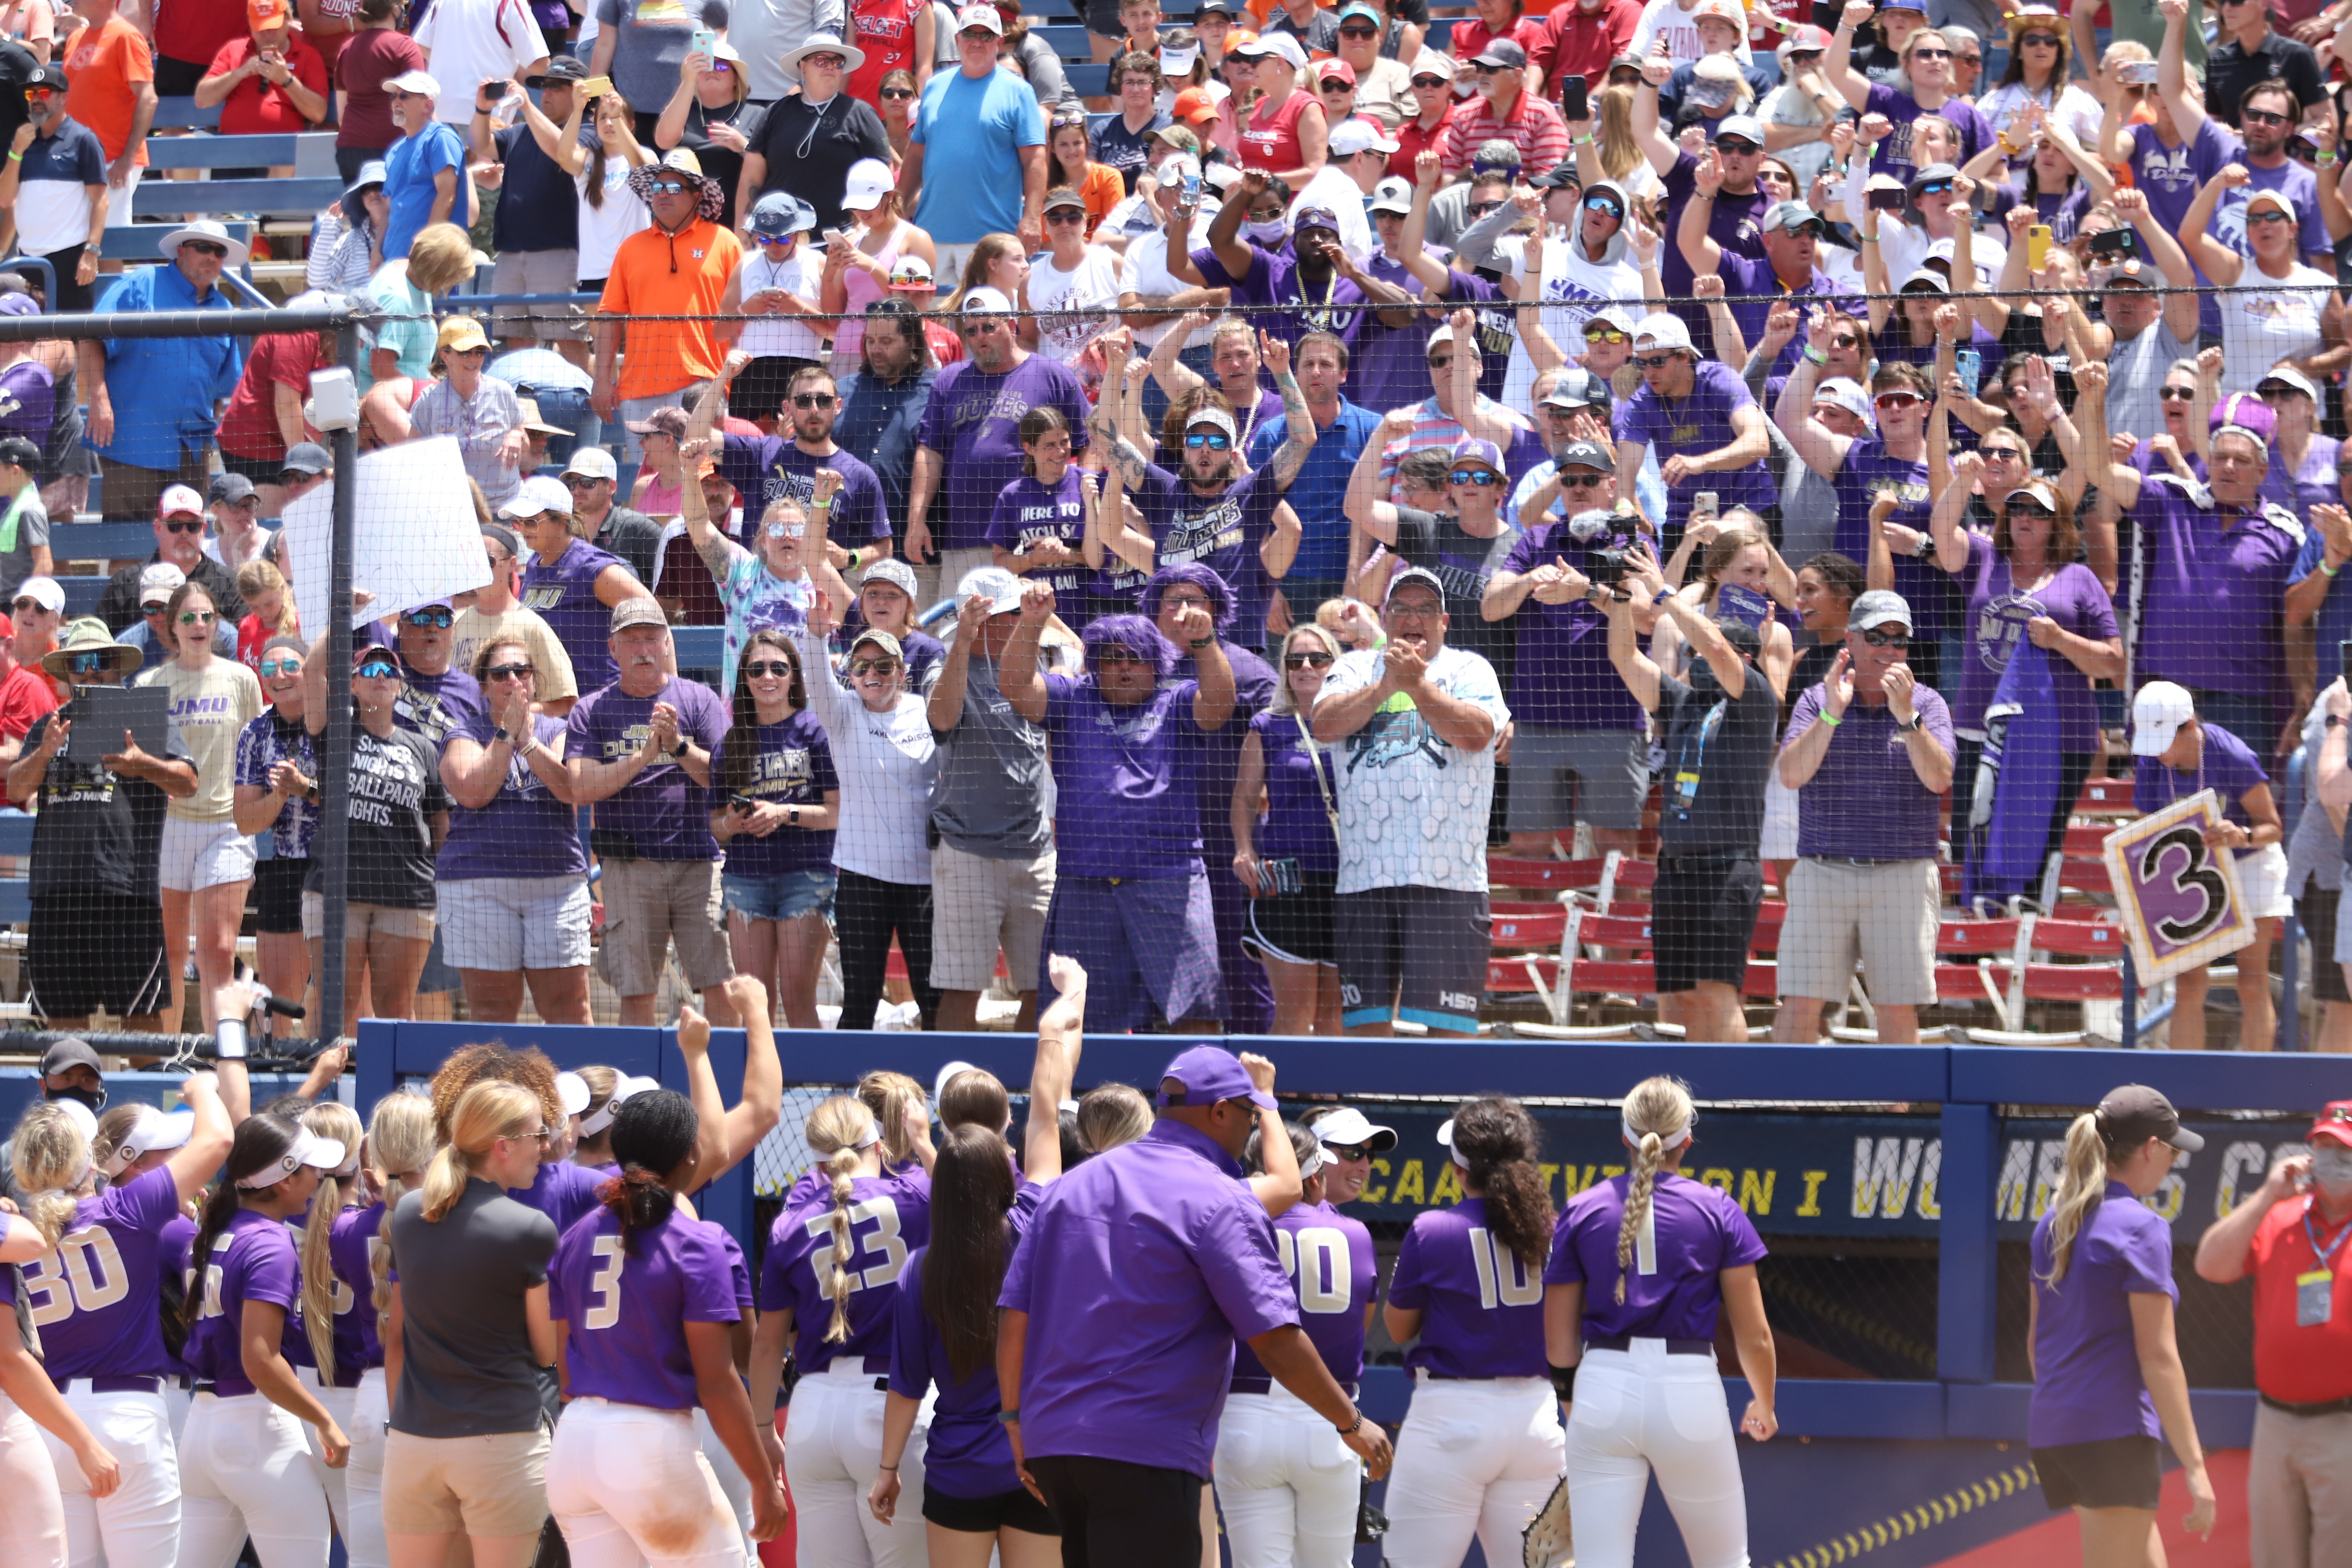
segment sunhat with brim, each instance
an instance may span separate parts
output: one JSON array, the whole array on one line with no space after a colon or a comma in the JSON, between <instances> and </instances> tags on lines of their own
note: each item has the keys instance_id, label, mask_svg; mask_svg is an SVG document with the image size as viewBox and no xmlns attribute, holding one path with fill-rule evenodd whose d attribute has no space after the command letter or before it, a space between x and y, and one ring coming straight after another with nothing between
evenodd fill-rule
<instances>
[{"instance_id":1,"label":"sunhat with brim","mask_svg":"<svg viewBox=\"0 0 2352 1568\"><path fill-rule=\"evenodd\" d=\"M689 150L678 147L667 153L656 163L638 166L628 174L626 183L633 195L651 205L654 181L665 173L681 175L693 184L699 193L697 216L707 221L717 222L724 209L724 193L719 182L703 174L698 157Z\"/></svg>"},{"instance_id":2,"label":"sunhat with brim","mask_svg":"<svg viewBox=\"0 0 2352 1568\"><path fill-rule=\"evenodd\" d=\"M249 247L230 235L223 225L211 219L198 219L165 234L159 242L159 253L168 261L176 260L180 247L188 241L208 241L224 246L227 252L223 264L231 267L243 267L249 256Z\"/></svg>"},{"instance_id":3,"label":"sunhat with brim","mask_svg":"<svg viewBox=\"0 0 2352 1568\"><path fill-rule=\"evenodd\" d=\"M339 1170L349 1153L341 1141L320 1137L305 1128L299 1131L291 1147L278 1159L236 1182L236 1188L248 1191L265 1190L281 1183L304 1165L329 1172Z\"/></svg>"},{"instance_id":4,"label":"sunhat with brim","mask_svg":"<svg viewBox=\"0 0 2352 1568\"><path fill-rule=\"evenodd\" d=\"M136 671L144 660L141 649L116 641L103 620L93 616L79 619L68 626L58 647L42 657L41 667L46 673L60 679L71 679L70 662L73 655L101 651L109 653L114 674L126 676Z\"/></svg>"},{"instance_id":5,"label":"sunhat with brim","mask_svg":"<svg viewBox=\"0 0 2352 1568\"><path fill-rule=\"evenodd\" d=\"M366 219L363 196L370 188L382 188L387 181L387 167L384 160L373 159L362 163L352 181L347 187L341 204L348 222L355 227Z\"/></svg>"},{"instance_id":6,"label":"sunhat with brim","mask_svg":"<svg viewBox=\"0 0 2352 1568\"><path fill-rule=\"evenodd\" d=\"M837 35L826 33L814 34L797 47L785 51L779 58L783 68L797 70L803 58L814 53L835 53L844 58L845 72L854 72L863 67L866 58L863 50L843 41Z\"/></svg>"}]
</instances>

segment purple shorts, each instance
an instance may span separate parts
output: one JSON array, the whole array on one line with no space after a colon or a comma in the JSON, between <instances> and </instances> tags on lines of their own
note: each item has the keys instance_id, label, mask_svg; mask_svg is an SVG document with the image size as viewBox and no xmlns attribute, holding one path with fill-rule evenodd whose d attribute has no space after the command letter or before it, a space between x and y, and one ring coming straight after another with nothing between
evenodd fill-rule
<instances>
[{"instance_id":1,"label":"purple shorts","mask_svg":"<svg viewBox=\"0 0 2352 1568\"><path fill-rule=\"evenodd\" d=\"M1156 1022L1221 1018L1224 1004L1211 893L1205 872L1197 869L1184 877L1110 879L1062 877L1056 880L1040 957L1038 1007L1045 1008L1058 994L1045 971L1050 955L1058 952L1076 959L1087 971L1087 1026L1099 1031L1149 1030Z\"/></svg>"}]
</instances>

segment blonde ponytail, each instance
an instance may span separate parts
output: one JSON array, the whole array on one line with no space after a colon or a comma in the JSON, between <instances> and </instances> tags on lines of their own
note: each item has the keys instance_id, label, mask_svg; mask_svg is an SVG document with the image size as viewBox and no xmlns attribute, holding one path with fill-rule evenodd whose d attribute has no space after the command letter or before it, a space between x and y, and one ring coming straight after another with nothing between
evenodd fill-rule
<instances>
[{"instance_id":1,"label":"blonde ponytail","mask_svg":"<svg viewBox=\"0 0 2352 1568\"><path fill-rule=\"evenodd\" d=\"M389 1216L433 1155L436 1142L433 1107L430 1099L415 1094L394 1093L379 1100L372 1116L365 1143L365 1156L369 1168L378 1173L383 1184L385 1218L370 1247L371 1307L377 1314L379 1342L388 1337L391 1298Z\"/></svg>"},{"instance_id":2,"label":"blonde ponytail","mask_svg":"<svg viewBox=\"0 0 2352 1568\"><path fill-rule=\"evenodd\" d=\"M905 1074L878 1068L865 1075L856 1085L856 1097L871 1112L881 1136L882 1157L885 1170L896 1170L915 1157L915 1143L908 1130L909 1110L928 1113L928 1095L920 1083Z\"/></svg>"},{"instance_id":3,"label":"blonde ponytail","mask_svg":"<svg viewBox=\"0 0 2352 1568\"><path fill-rule=\"evenodd\" d=\"M322 1385L333 1386L334 1371L333 1337L337 1282L331 1268L331 1241L332 1228L341 1211L352 1204L356 1187L358 1153L363 1131L356 1113L338 1101L323 1101L313 1105L301 1118L304 1127L314 1135L340 1142L350 1153L351 1177L328 1176L313 1195L300 1246L301 1301L304 1332L313 1352Z\"/></svg>"},{"instance_id":4,"label":"blonde ponytail","mask_svg":"<svg viewBox=\"0 0 2352 1568\"><path fill-rule=\"evenodd\" d=\"M460 1199L478 1163L499 1139L520 1135L543 1109L539 1096L518 1083L485 1079L471 1085L458 1100L450 1118L450 1140L435 1153L423 1182L423 1217L431 1223L443 1219Z\"/></svg>"},{"instance_id":5,"label":"blonde ponytail","mask_svg":"<svg viewBox=\"0 0 2352 1568\"><path fill-rule=\"evenodd\" d=\"M2104 1199L2108 1163L2107 1150L2097 1126L2095 1113L2087 1112L2076 1118L2066 1132L2063 1173L2052 1208L2049 1238L2052 1259L2051 1272L2042 1282L2054 1288L2069 1270L2073 1245L2092 1212Z\"/></svg>"},{"instance_id":6,"label":"blonde ponytail","mask_svg":"<svg viewBox=\"0 0 2352 1568\"><path fill-rule=\"evenodd\" d=\"M90 1142L78 1122L56 1101L37 1101L25 1111L13 1133L11 1170L18 1191L20 1215L38 1231L47 1247L54 1249L70 1224L92 1170Z\"/></svg>"},{"instance_id":7,"label":"blonde ponytail","mask_svg":"<svg viewBox=\"0 0 2352 1568\"><path fill-rule=\"evenodd\" d=\"M829 1280L832 1311L824 1342L841 1343L850 1335L849 1300L856 1279L847 1266L856 1249L847 1209L853 1194L853 1180L862 1162L864 1152L878 1141L877 1117L863 1100L836 1095L820 1103L807 1120L805 1133L811 1147L824 1158L824 1168L829 1182L831 1207L831 1253Z\"/></svg>"},{"instance_id":8,"label":"blonde ponytail","mask_svg":"<svg viewBox=\"0 0 2352 1568\"><path fill-rule=\"evenodd\" d=\"M1675 1079L1661 1076L1643 1080L1627 1097L1620 1111L1624 1131L1637 1139L1616 1246L1617 1278L1613 1300L1622 1306L1626 1297L1626 1279L1633 1269L1637 1239L1650 1215L1657 1173L1664 1166L1669 1138L1679 1145L1685 1141L1680 1137L1696 1121L1696 1113L1686 1086Z\"/></svg>"}]
</instances>

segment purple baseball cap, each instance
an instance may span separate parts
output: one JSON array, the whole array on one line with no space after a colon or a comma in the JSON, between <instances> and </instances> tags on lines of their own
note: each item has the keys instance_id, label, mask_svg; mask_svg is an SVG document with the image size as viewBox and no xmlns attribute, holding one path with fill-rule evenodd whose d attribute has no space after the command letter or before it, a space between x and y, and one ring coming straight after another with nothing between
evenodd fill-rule
<instances>
[{"instance_id":1,"label":"purple baseball cap","mask_svg":"<svg viewBox=\"0 0 2352 1568\"><path fill-rule=\"evenodd\" d=\"M1238 1058L1220 1047L1205 1044L1188 1048L1171 1062L1161 1076L1162 1080L1174 1079L1184 1087L1183 1096L1172 1098L1163 1091L1157 1097L1159 1105L1209 1106L1224 1100L1246 1100L1262 1110L1277 1110L1273 1096L1256 1088Z\"/></svg>"}]
</instances>

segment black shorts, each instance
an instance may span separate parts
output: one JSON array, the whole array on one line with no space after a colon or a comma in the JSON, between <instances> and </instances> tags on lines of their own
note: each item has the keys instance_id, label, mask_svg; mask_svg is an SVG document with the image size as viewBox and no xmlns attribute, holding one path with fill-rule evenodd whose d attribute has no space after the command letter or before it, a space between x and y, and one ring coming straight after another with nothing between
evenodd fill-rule
<instances>
[{"instance_id":1,"label":"black shorts","mask_svg":"<svg viewBox=\"0 0 2352 1568\"><path fill-rule=\"evenodd\" d=\"M157 55L152 58L153 87L158 98L192 97L208 68L209 62L192 62Z\"/></svg>"},{"instance_id":2,"label":"black shorts","mask_svg":"<svg viewBox=\"0 0 2352 1568\"><path fill-rule=\"evenodd\" d=\"M32 900L26 961L27 1003L40 1018L79 1018L102 1008L121 1018L153 1014L167 1005L170 991L160 902L151 899L79 892L36 896Z\"/></svg>"},{"instance_id":3,"label":"black shorts","mask_svg":"<svg viewBox=\"0 0 2352 1568\"><path fill-rule=\"evenodd\" d=\"M56 298L48 302L52 312L73 313L90 311L94 302L94 285L83 285L77 280L79 259L88 246L84 241L47 254L41 258L48 261L56 275Z\"/></svg>"},{"instance_id":4,"label":"black shorts","mask_svg":"<svg viewBox=\"0 0 2352 1568\"><path fill-rule=\"evenodd\" d=\"M225 471L240 475L257 485L278 483L285 470L284 457L259 458L244 457L222 447L217 451Z\"/></svg>"},{"instance_id":5,"label":"black shorts","mask_svg":"<svg viewBox=\"0 0 2352 1568\"><path fill-rule=\"evenodd\" d=\"M769 355L754 358L734 382L729 395L730 407L741 409L741 417L753 419L790 415L784 408L792 378L802 370L819 367L819 361L794 356Z\"/></svg>"},{"instance_id":6,"label":"black shorts","mask_svg":"<svg viewBox=\"0 0 2352 1568\"><path fill-rule=\"evenodd\" d=\"M945 1494L926 1479L920 1515L925 1521L944 1529L961 1532L992 1535L1003 1527L1043 1536L1058 1537L1061 1530L1048 1509L1024 1488L983 1498L967 1499Z\"/></svg>"},{"instance_id":7,"label":"black shorts","mask_svg":"<svg viewBox=\"0 0 2352 1568\"><path fill-rule=\"evenodd\" d=\"M1249 900L1246 928L1240 940L1243 950L1254 958L1299 964L1337 965L1334 929L1333 892L1337 873L1301 871L1299 892Z\"/></svg>"},{"instance_id":8,"label":"black shorts","mask_svg":"<svg viewBox=\"0 0 2352 1568\"><path fill-rule=\"evenodd\" d=\"M1393 1016L1443 1030L1475 1034L1491 948L1491 925L1487 893L1410 886L1375 889L1335 897L1335 943L1340 970L1343 1027L1383 1022Z\"/></svg>"},{"instance_id":9,"label":"black shorts","mask_svg":"<svg viewBox=\"0 0 2352 1568\"><path fill-rule=\"evenodd\" d=\"M2160 1499L2160 1447L2158 1439L2142 1435L2030 1449L2048 1507L2054 1510L2075 1507L2156 1510Z\"/></svg>"},{"instance_id":10,"label":"black shorts","mask_svg":"<svg viewBox=\"0 0 2352 1568\"><path fill-rule=\"evenodd\" d=\"M1119 1563L1124 1568L1198 1568L1202 1553L1200 1507L1204 1479L1183 1470L1091 1457L1051 1456L1031 1458L1029 1468L1050 1503L1063 1540L1065 1563Z\"/></svg>"},{"instance_id":11,"label":"black shorts","mask_svg":"<svg viewBox=\"0 0 2352 1568\"><path fill-rule=\"evenodd\" d=\"M301 898L303 882L310 863L309 859L280 856L256 861L255 877L256 930L262 934L301 934Z\"/></svg>"},{"instance_id":12,"label":"black shorts","mask_svg":"<svg viewBox=\"0 0 2352 1568\"><path fill-rule=\"evenodd\" d=\"M2309 941L2313 956L2312 982L2315 997L2322 1002L2352 1003L2352 991L2347 988L2343 965L2334 960L2340 894L2314 885L2307 886L2305 895L2295 900L2296 917Z\"/></svg>"},{"instance_id":13,"label":"black shorts","mask_svg":"<svg viewBox=\"0 0 2352 1568\"><path fill-rule=\"evenodd\" d=\"M1652 901L1651 926L1657 992L1661 994L1686 994L1703 981L1741 987L1762 893L1759 860L1736 850L1660 856Z\"/></svg>"}]
</instances>

